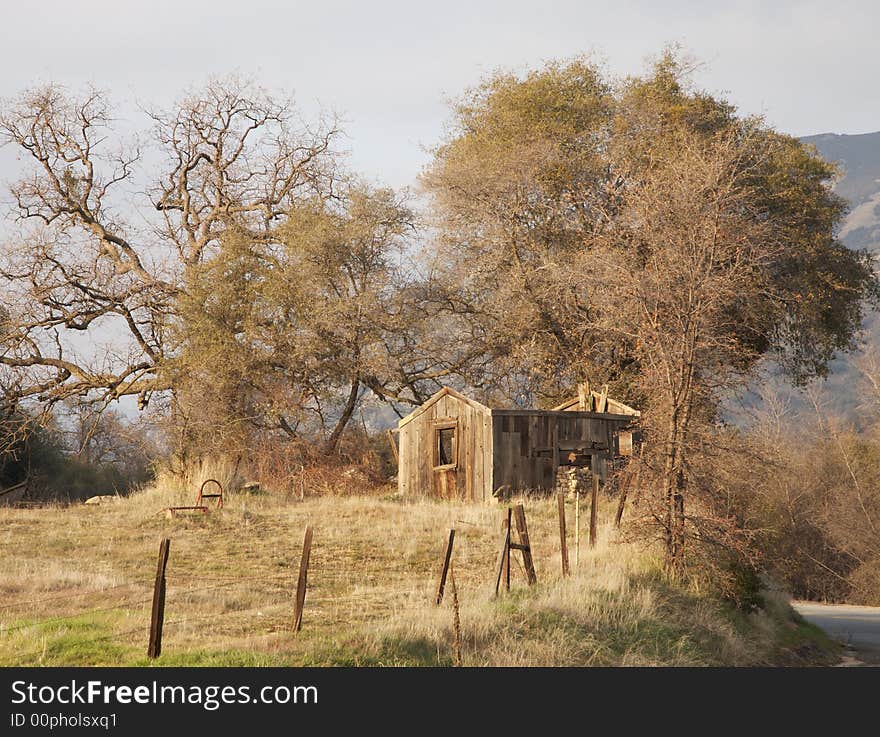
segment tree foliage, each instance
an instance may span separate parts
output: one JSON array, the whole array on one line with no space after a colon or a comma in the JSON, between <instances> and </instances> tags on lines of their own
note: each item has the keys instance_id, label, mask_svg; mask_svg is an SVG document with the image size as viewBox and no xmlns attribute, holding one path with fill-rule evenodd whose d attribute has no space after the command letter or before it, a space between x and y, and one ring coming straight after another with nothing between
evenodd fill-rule
<instances>
[{"instance_id":1,"label":"tree foliage","mask_svg":"<svg viewBox=\"0 0 880 737\"><path fill-rule=\"evenodd\" d=\"M253 433L275 428L291 438L324 436L327 450L333 450L364 392L400 399L401 392L425 378L410 366L405 337L415 329L411 306L405 297L401 256L412 224L412 214L402 199L391 191L355 184L342 188L336 197L304 199L288 210L282 223L261 239L239 229L223 237L217 256L188 270L186 294L179 300L180 320L174 361L169 362L170 383L179 389L179 408L199 444L221 443L245 449ZM211 387L211 397L204 397L204 387Z\"/></svg>"},{"instance_id":2,"label":"tree foliage","mask_svg":"<svg viewBox=\"0 0 880 737\"><path fill-rule=\"evenodd\" d=\"M492 358L491 367L512 381L511 394L554 397L575 379L610 380L639 401L650 440L646 461L655 474L656 504L648 509L665 538L669 567L680 566L686 538L717 544L720 518L712 489L692 486L694 449L710 437L723 399L746 382L759 359L774 357L798 384L825 373L834 352L855 347L866 298L877 298L877 283L868 254L846 250L833 235L845 206L826 186L835 170L794 139L768 128L761 120L739 117L728 102L688 88L683 67L673 54L665 54L647 75L610 85L586 61L550 65L521 79L507 75L493 76L455 108L455 125L448 141L438 149L426 183L433 195L444 246L439 269L448 268L447 289L462 318L462 332Z\"/></svg>"}]
</instances>

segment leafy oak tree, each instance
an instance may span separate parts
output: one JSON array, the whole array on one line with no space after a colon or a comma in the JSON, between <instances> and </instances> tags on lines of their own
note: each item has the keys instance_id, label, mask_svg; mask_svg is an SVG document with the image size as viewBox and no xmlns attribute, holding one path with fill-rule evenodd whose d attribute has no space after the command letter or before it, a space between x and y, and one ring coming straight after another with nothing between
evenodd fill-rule
<instances>
[{"instance_id":1,"label":"leafy oak tree","mask_svg":"<svg viewBox=\"0 0 880 737\"><path fill-rule=\"evenodd\" d=\"M775 132L758 119L740 117L728 102L689 88L683 66L673 54L665 54L647 75L612 84L585 60L549 65L522 78L504 74L492 77L455 107L453 133L438 150L425 182L434 199L447 292L464 337L492 357L491 366L514 380L510 393L553 397L577 378L609 381L643 408L648 441L645 463L653 480L648 515L663 535L670 572L681 569L687 538L741 554L736 535L740 525L719 491L692 467L713 437L723 399L746 381L761 358L775 358L797 384L826 372L833 353L855 347L866 298L877 299L877 283L868 254L846 250L833 235L845 206L826 186L835 170L794 138Z\"/></svg>"},{"instance_id":2,"label":"leafy oak tree","mask_svg":"<svg viewBox=\"0 0 880 737\"><path fill-rule=\"evenodd\" d=\"M363 396L368 393L385 400L416 404L423 397L417 386L437 376L416 366L408 339L417 333L420 318L405 287L409 279L402 256L414 217L403 199L392 191L356 184L341 185L333 198L304 198L285 213L284 221L263 238L239 229L223 235L217 256L188 270L186 295L179 300L180 319L174 334L177 344L174 359L168 362L169 382L179 389L179 420L193 445L246 448L255 434L275 429L288 439L322 439L325 451L333 451Z\"/></svg>"}]
</instances>

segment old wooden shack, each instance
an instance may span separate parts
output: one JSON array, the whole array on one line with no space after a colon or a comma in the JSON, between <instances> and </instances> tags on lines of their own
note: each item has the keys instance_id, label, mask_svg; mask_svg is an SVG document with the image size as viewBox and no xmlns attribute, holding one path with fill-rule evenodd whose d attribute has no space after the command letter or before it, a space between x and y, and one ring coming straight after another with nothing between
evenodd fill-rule
<instances>
[{"instance_id":1,"label":"old wooden shack","mask_svg":"<svg viewBox=\"0 0 880 737\"><path fill-rule=\"evenodd\" d=\"M621 448L621 434L625 438L638 412L599 393L581 391L579 398L551 410L502 409L490 408L447 387L442 389L399 422L399 458L398 487L402 494L481 501L523 490L550 491L555 487L557 472L561 466L588 466L603 479L607 476L610 460L631 448L631 440Z\"/></svg>"}]
</instances>

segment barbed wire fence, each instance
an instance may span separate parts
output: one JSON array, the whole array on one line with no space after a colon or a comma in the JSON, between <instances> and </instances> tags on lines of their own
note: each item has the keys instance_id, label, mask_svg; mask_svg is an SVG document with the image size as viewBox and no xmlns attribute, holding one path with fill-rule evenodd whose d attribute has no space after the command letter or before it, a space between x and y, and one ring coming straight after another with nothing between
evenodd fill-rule
<instances>
[{"instance_id":1,"label":"barbed wire fence","mask_svg":"<svg viewBox=\"0 0 880 737\"><path fill-rule=\"evenodd\" d=\"M406 577L390 578L387 571L362 570L350 564L351 551L323 544L318 527L316 554L309 560L311 536L306 536L298 579L292 571L262 575L206 575L196 572L195 561L170 557L170 566L161 569L155 580L145 577L95 589L0 602L0 639L32 629L42 633L47 628L81 625L99 627L108 625L99 616L124 611L126 620L139 619L140 624L116 632L76 632L78 640L87 645L111 641L131 647L137 638L152 644L158 624L159 637L176 648L207 640L205 633L225 634L247 640L274 636L295 637L304 616L309 625L349 625L377 620L416 601L441 604L443 587L452 557L452 537L446 542L441 555L439 530L436 563L411 569ZM523 552L523 563L512 557L525 582L535 583L527 531L517 544L502 524L498 540L505 540L501 555L486 561L485 580L489 586L504 563L511 568L511 550ZM51 653L49 639L45 634L42 648L16 659L27 664L41 664ZM72 603L77 610L34 619L35 607L48 605L56 609ZM90 597L102 597L121 595L122 599L109 605L75 607L77 603L87 604ZM565 525L564 511L560 503L561 552L564 548ZM163 602L159 623L156 608L161 579ZM167 600L168 615L165 619L164 605Z\"/></svg>"}]
</instances>

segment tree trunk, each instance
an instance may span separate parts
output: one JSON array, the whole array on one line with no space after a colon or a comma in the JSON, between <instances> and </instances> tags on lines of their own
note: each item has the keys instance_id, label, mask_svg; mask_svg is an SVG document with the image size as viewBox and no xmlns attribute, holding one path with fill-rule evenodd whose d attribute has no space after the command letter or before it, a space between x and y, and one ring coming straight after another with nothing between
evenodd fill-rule
<instances>
[{"instance_id":1,"label":"tree trunk","mask_svg":"<svg viewBox=\"0 0 880 737\"><path fill-rule=\"evenodd\" d=\"M685 500L686 484L685 471L686 437L690 412L688 398L683 405L676 405L671 412L667 433L664 466L662 477L662 489L664 504L665 562L667 573L675 577L681 570L686 533L685 524Z\"/></svg>"},{"instance_id":2,"label":"tree trunk","mask_svg":"<svg viewBox=\"0 0 880 737\"><path fill-rule=\"evenodd\" d=\"M674 408L670 418L665 446L665 455L663 471L661 479L662 487L662 497L664 501L664 529L665 551L665 566L668 574L674 574L678 566L675 527L675 481L678 464L678 444L677 439L679 430L677 420L678 412Z\"/></svg>"},{"instance_id":3,"label":"tree trunk","mask_svg":"<svg viewBox=\"0 0 880 737\"><path fill-rule=\"evenodd\" d=\"M359 378L355 378L352 383L350 393L348 399L341 415L330 435L325 442L324 449L326 453L331 453L335 452L342 434L344 431L355 410L357 403L360 386Z\"/></svg>"}]
</instances>

